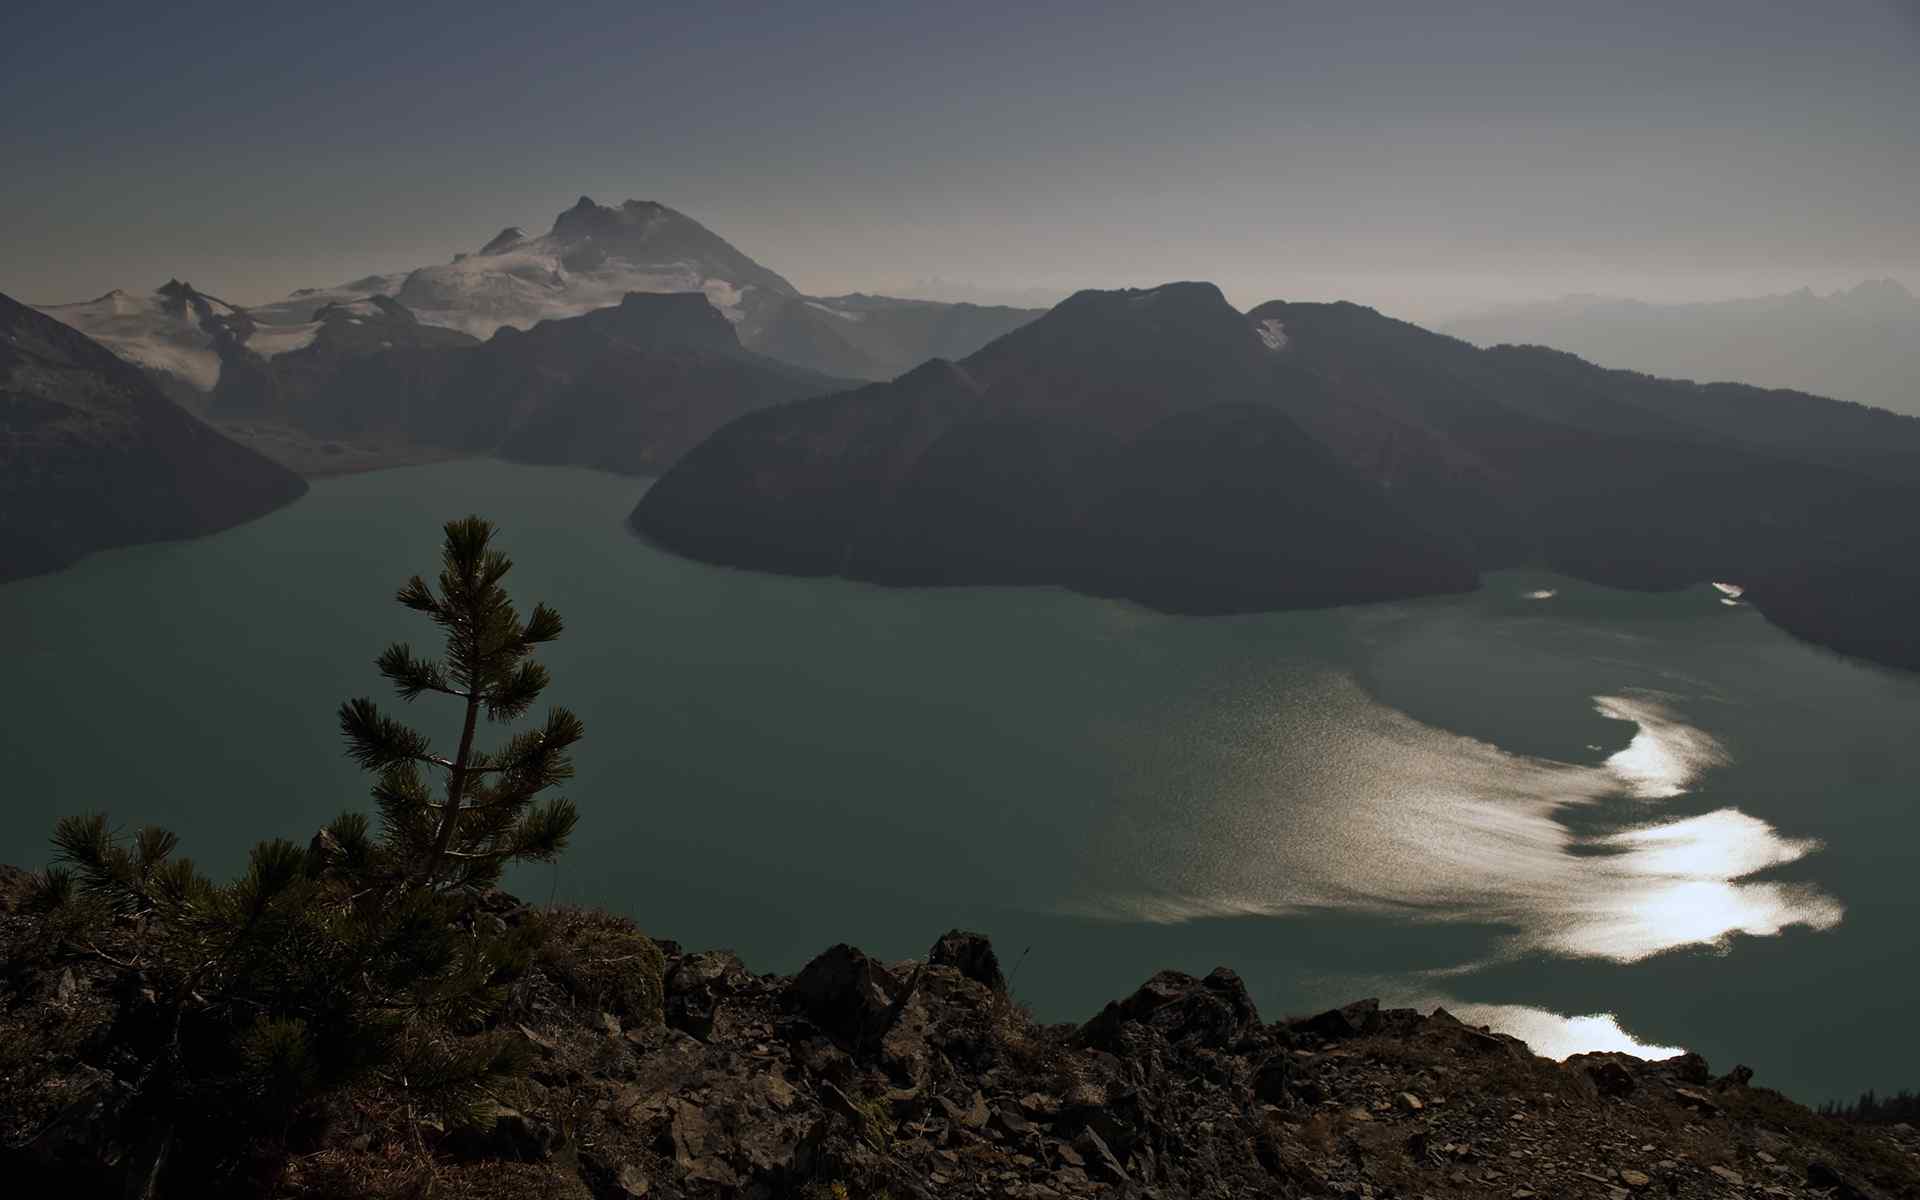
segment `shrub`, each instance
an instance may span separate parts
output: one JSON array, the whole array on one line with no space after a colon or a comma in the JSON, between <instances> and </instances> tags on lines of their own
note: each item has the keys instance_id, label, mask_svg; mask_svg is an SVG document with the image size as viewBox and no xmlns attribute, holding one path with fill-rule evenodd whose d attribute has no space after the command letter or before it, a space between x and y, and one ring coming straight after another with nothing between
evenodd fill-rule
<instances>
[{"instance_id":1,"label":"shrub","mask_svg":"<svg viewBox=\"0 0 1920 1200\"><path fill-rule=\"evenodd\" d=\"M662 1022L664 957L658 946L631 922L611 914L567 908L541 917L541 938L537 964L582 1007L607 1011L633 1024L652 1027Z\"/></svg>"},{"instance_id":2,"label":"shrub","mask_svg":"<svg viewBox=\"0 0 1920 1200\"><path fill-rule=\"evenodd\" d=\"M378 840L363 814L343 813L303 847L281 839L259 843L238 879L218 884L178 854L175 834L150 826L122 836L100 815L62 818L53 834L57 862L37 879L27 900L70 956L119 968L125 996L112 1031L121 1139L130 1146L128 1194L151 1196L166 1182L206 1195L213 1180L254 1188L262 1163L272 1172L302 1127L320 1120L328 1098L358 1084L393 1093L411 1117L465 1123L525 1066L524 1042L487 1033L512 981L531 962L543 930L537 921L510 928L478 918L476 899L512 861L550 859L562 850L578 816L564 798L535 803L537 794L572 775L570 749L583 733L579 719L559 707L493 752L474 747L478 718L506 722L522 716L549 682L530 652L561 633L560 616L542 604L523 622L501 585L512 561L492 547L492 524L473 517L447 523L438 594L417 575L398 591L399 603L430 616L445 634L445 661L424 659L397 642L376 663L406 701L431 692L458 699L465 717L457 750L444 756L365 697L340 706L350 756L377 775L373 793L382 820ZM653 1010L658 1012L658 951L653 951Z\"/></svg>"}]
</instances>

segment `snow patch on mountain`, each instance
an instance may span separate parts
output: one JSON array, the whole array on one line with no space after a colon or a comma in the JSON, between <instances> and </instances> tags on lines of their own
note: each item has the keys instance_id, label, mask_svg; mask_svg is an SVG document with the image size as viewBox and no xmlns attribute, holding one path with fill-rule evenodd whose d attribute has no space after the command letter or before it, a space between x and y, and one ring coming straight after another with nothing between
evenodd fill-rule
<instances>
[{"instance_id":1,"label":"snow patch on mountain","mask_svg":"<svg viewBox=\"0 0 1920 1200\"><path fill-rule=\"evenodd\" d=\"M145 368L164 372L210 392L219 378L220 362L211 336L202 326L200 312L174 294L157 291L143 295L131 294L117 289L93 300L67 304L38 306L39 311L87 335L125 359ZM209 302L208 309L221 317L232 316L231 306Z\"/></svg>"},{"instance_id":2,"label":"snow patch on mountain","mask_svg":"<svg viewBox=\"0 0 1920 1200\"><path fill-rule=\"evenodd\" d=\"M313 344L323 309L347 306L332 319L374 321L375 313L358 308L375 295L393 297L421 324L453 329L484 340L506 326L526 331L543 321L570 318L617 305L627 293L699 293L735 327L742 345L756 349L779 344L778 356L814 369L886 379L932 356L961 357L1034 314L874 296L810 297L691 218L659 203L635 200L604 207L585 197L556 217L547 233L530 239L519 226L507 226L472 253L457 254L452 261L294 292L282 299L243 309L211 301L202 315L180 299L182 284L145 297L116 292L81 305L52 306L42 310L94 337L133 362L171 373L203 391L213 391L221 371L216 342L231 352L236 343L269 359ZM844 339L829 336L814 344L784 316L801 301L844 322Z\"/></svg>"},{"instance_id":3,"label":"snow patch on mountain","mask_svg":"<svg viewBox=\"0 0 1920 1200\"><path fill-rule=\"evenodd\" d=\"M849 311L819 300L807 300L807 305L812 308L843 320L854 322L859 322L866 319L866 314L859 312Z\"/></svg>"},{"instance_id":4,"label":"snow patch on mountain","mask_svg":"<svg viewBox=\"0 0 1920 1200\"><path fill-rule=\"evenodd\" d=\"M295 326L264 326L256 329L246 342L247 348L269 359L311 345L321 328L319 321Z\"/></svg>"}]
</instances>

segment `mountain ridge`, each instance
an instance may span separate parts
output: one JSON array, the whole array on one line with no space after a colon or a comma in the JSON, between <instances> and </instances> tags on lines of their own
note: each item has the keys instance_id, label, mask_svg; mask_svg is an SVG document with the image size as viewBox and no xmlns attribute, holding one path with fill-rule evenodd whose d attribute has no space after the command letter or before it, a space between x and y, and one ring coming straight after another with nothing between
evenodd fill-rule
<instances>
[{"instance_id":1,"label":"mountain ridge","mask_svg":"<svg viewBox=\"0 0 1920 1200\"><path fill-rule=\"evenodd\" d=\"M631 199L609 207L584 196L554 217L547 232L530 238L520 226L506 226L474 252L455 255L452 261L358 279L338 286L298 289L283 299L246 307L218 302L233 325L229 335L262 360L310 345L322 306L357 303L382 293L405 305L422 323L485 339L504 327L527 329L542 320L569 317L616 305L628 292L699 292L736 324L747 347L823 373L870 379L890 378L930 356L967 353L1038 313L1026 310L868 296L810 297L688 215L661 203ZM218 331L167 308L169 281L148 304L117 289L94 300L40 307L144 367L163 373L170 394L194 407L194 394L214 393L225 362ZM258 367L244 360L235 370L244 375Z\"/></svg>"},{"instance_id":2,"label":"mountain ridge","mask_svg":"<svg viewBox=\"0 0 1920 1200\"><path fill-rule=\"evenodd\" d=\"M1506 306L1447 322L1440 328L1482 346L1509 344L1551 346L1608 366L1675 378L1724 380L1831 396L1910 415L1920 415L1920 301L1898 280L1881 277L1823 295L1806 288L1779 294L1728 300L1666 304L1594 295L1572 295L1548 301Z\"/></svg>"},{"instance_id":3,"label":"mountain ridge","mask_svg":"<svg viewBox=\"0 0 1920 1200\"><path fill-rule=\"evenodd\" d=\"M777 409L726 427L675 465L636 506L629 523L667 548L730 565L903 584L1051 583L1194 614L1325 605L1472 588L1479 571L1530 563L1610 586L1662 589L1715 578L1745 584L1749 601L1797 635L1884 661L1920 668L1920 641L1888 608L1920 593L1920 541L1905 513L1920 510L1920 421L1802 394L1664 380L1537 348L1482 349L1354 304L1270 302L1241 315L1210 284L1184 284L1080 294L956 364L934 364L901 380Z\"/></svg>"},{"instance_id":4,"label":"mountain ridge","mask_svg":"<svg viewBox=\"0 0 1920 1200\"><path fill-rule=\"evenodd\" d=\"M142 372L84 334L0 294L0 581L58 569L99 548L206 534L257 517L303 495L308 485L290 472L234 442L179 408Z\"/></svg>"}]
</instances>

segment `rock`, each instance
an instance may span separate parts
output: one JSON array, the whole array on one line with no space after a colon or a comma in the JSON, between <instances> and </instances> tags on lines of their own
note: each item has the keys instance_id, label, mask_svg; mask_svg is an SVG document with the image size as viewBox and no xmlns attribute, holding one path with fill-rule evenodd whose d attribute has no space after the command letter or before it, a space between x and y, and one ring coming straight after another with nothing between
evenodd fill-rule
<instances>
[{"instance_id":1,"label":"rock","mask_svg":"<svg viewBox=\"0 0 1920 1200\"><path fill-rule=\"evenodd\" d=\"M1170 1044L1218 1049L1238 1041L1259 1023L1258 1013L1237 974L1222 966L1201 980L1177 971L1163 971L1153 976L1126 1000L1110 1003L1103 1012L1081 1028L1081 1039L1088 1045L1111 1050L1120 1044L1121 1027L1134 1022L1160 1033Z\"/></svg>"},{"instance_id":2,"label":"rock","mask_svg":"<svg viewBox=\"0 0 1920 1200\"><path fill-rule=\"evenodd\" d=\"M1710 1098L1704 1094L1689 1088L1674 1086L1671 1090L1675 1098L1682 1104L1710 1116L1720 1113L1719 1106Z\"/></svg>"},{"instance_id":3,"label":"rock","mask_svg":"<svg viewBox=\"0 0 1920 1200\"><path fill-rule=\"evenodd\" d=\"M1379 1004L1377 999L1366 999L1293 1023L1290 1027L1290 1031L1328 1041L1339 1041L1365 1034L1377 1018Z\"/></svg>"},{"instance_id":4,"label":"rock","mask_svg":"<svg viewBox=\"0 0 1920 1200\"><path fill-rule=\"evenodd\" d=\"M1806 1183L1808 1187L1828 1191L1832 1200L1872 1200L1872 1194L1822 1160L1809 1161L1806 1173Z\"/></svg>"},{"instance_id":5,"label":"rock","mask_svg":"<svg viewBox=\"0 0 1920 1200\"><path fill-rule=\"evenodd\" d=\"M1074 1140L1073 1147L1084 1159L1086 1168L1090 1174L1114 1183L1126 1183L1129 1177L1126 1170L1113 1153L1104 1139L1090 1127L1081 1131Z\"/></svg>"},{"instance_id":6,"label":"rock","mask_svg":"<svg viewBox=\"0 0 1920 1200\"><path fill-rule=\"evenodd\" d=\"M1631 1073L1617 1061L1606 1061L1586 1067L1586 1073L1601 1095L1611 1097L1624 1097L1631 1094L1636 1086Z\"/></svg>"},{"instance_id":7,"label":"rock","mask_svg":"<svg viewBox=\"0 0 1920 1200\"><path fill-rule=\"evenodd\" d=\"M1709 1167L1710 1172L1725 1182L1736 1187L1745 1187L1745 1180L1740 1173L1724 1166L1715 1164Z\"/></svg>"},{"instance_id":8,"label":"rock","mask_svg":"<svg viewBox=\"0 0 1920 1200\"><path fill-rule=\"evenodd\" d=\"M458 1157L473 1159L505 1159L524 1162L545 1161L564 1141L557 1129L514 1108L496 1103L483 1107L474 1123L454 1129L448 1136L446 1145L449 1151Z\"/></svg>"},{"instance_id":9,"label":"rock","mask_svg":"<svg viewBox=\"0 0 1920 1200\"><path fill-rule=\"evenodd\" d=\"M1015 1107L1003 1104L994 1109L992 1120L995 1125L1013 1137L1023 1139L1035 1133L1035 1126Z\"/></svg>"},{"instance_id":10,"label":"rock","mask_svg":"<svg viewBox=\"0 0 1920 1200\"><path fill-rule=\"evenodd\" d=\"M1419 1112L1426 1106L1416 1095L1406 1092L1401 1092L1398 1098L1399 1105L1408 1112Z\"/></svg>"},{"instance_id":11,"label":"rock","mask_svg":"<svg viewBox=\"0 0 1920 1200\"><path fill-rule=\"evenodd\" d=\"M816 1036L796 1047L794 1053L795 1060L809 1075L843 1084L850 1082L857 1070L851 1056L826 1037Z\"/></svg>"},{"instance_id":12,"label":"rock","mask_svg":"<svg viewBox=\"0 0 1920 1200\"><path fill-rule=\"evenodd\" d=\"M1644 1188L1650 1185L1652 1181L1650 1176L1637 1170L1629 1169L1621 1169L1619 1174L1621 1181L1631 1188L1636 1189Z\"/></svg>"},{"instance_id":13,"label":"rock","mask_svg":"<svg viewBox=\"0 0 1920 1200\"><path fill-rule=\"evenodd\" d=\"M963 976L981 984L998 994L1006 992L1006 982L996 955L988 938L981 934L955 929L942 936L928 952L928 965L952 966Z\"/></svg>"},{"instance_id":14,"label":"rock","mask_svg":"<svg viewBox=\"0 0 1920 1200\"><path fill-rule=\"evenodd\" d=\"M1653 1063L1654 1070L1672 1077L1683 1083L1702 1085L1709 1083L1712 1078L1707 1060L1697 1053L1689 1052Z\"/></svg>"},{"instance_id":15,"label":"rock","mask_svg":"<svg viewBox=\"0 0 1920 1200\"><path fill-rule=\"evenodd\" d=\"M1754 1075L1753 1069L1743 1064L1736 1066L1727 1074L1714 1081L1714 1087L1718 1090L1727 1090L1748 1087Z\"/></svg>"},{"instance_id":16,"label":"rock","mask_svg":"<svg viewBox=\"0 0 1920 1200\"><path fill-rule=\"evenodd\" d=\"M1018 1103L1023 1113L1035 1119L1048 1120L1058 1115L1061 1108L1060 1102L1052 1097L1036 1092L1029 1092L1019 1098Z\"/></svg>"},{"instance_id":17,"label":"rock","mask_svg":"<svg viewBox=\"0 0 1920 1200\"><path fill-rule=\"evenodd\" d=\"M986 1126L990 1116L990 1111L982 1094L976 1090L967 1104L961 1104L944 1097L937 1097L935 1102L950 1121L964 1128L977 1130Z\"/></svg>"},{"instance_id":18,"label":"rock","mask_svg":"<svg viewBox=\"0 0 1920 1200\"><path fill-rule=\"evenodd\" d=\"M893 1078L909 1085L917 1085L924 1079L933 1057L926 1042L934 1020L925 998L915 985L905 999L892 1010L889 1021L878 1042L878 1052L881 1063Z\"/></svg>"},{"instance_id":19,"label":"rock","mask_svg":"<svg viewBox=\"0 0 1920 1200\"><path fill-rule=\"evenodd\" d=\"M879 1034L890 1022L899 984L884 965L844 942L834 946L808 963L792 981L791 991L808 1017L823 1029L849 1041L861 1041Z\"/></svg>"},{"instance_id":20,"label":"rock","mask_svg":"<svg viewBox=\"0 0 1920 1200\"><path fill-rule=\"evenodd\" d=\"M1261 1061L1254 1071L1251 1084L1254 1097L1261 1102L1284 1106L1289 1103L1293 1073L1291 1060L1288 1054L1282 1052L1270 1055Z\"/></svg>"},{"instance_id":21,"label":"rock","mask_svg":"<svg viewBox=\"0 0 1920 1200\"><path fill-rule=\"evenodd\" d=\"M842 1089L830 1082L824 1082L820 1085L819 1092L824 1105L830 1112L834 1112L852 1122L857 1127L863 1127L866 1120L866 1114Z\"/></svg>"},{"instance_id":22,"label":"rock","mask_svg":"<svg viewBox=\"0 0 1920 1200\"><path fill-rule=\"evenodd\" d=\"M1412 1030L1412 1035L1422 1040L1475 1055L1505 1056L1518 1060L1529 1054L1524 1044L1509 1036L1494 1034L1483 1028L1467 1025L1442 1008L1437 1008Z\"/></svg>"},{"instance_id":23,"label":"rock","mask_svg":"<svg viewBox=\"0 0 1920 1200\"><path fill-rule=\"evenodd\" d=\"M723 1189L738 1189L742 1181L738 1172L724 1160L716 1156L703 1156L685 1165L684 1181L694 1184L711 1184Z\"/></svg>"},{"instance_id":24,"label":"rock","mask_svg":"<svg viewBox=\"0 0 1920 1200\"><path fill-rule=\"evenodd\" d=\"M722 1001L745 990L752 984L752 977L738 957L730 951L711 951L682 956L673 966L663 981L663 1018L670 1027L684 1031L703 1040L712 1040Z\"/></svg>"}]
</instances>

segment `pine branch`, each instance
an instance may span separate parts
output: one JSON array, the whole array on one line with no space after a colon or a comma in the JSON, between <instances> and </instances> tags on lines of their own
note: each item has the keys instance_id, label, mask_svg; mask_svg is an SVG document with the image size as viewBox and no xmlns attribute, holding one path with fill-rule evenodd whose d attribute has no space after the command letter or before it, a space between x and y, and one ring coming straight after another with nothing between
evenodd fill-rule
<instances>
[{"instance_id":1,"label":"pine branch","mask_svg":"<svg viewBox=\"0 0 1920 1200\"><path fill-rule=\"evenodd\" d=\"M396 643L389 646L375 662L382 675L395 684L397 693L405 700L412 701L420 694L427 691L464 698L465 693L451 686L442 667L437 662L416 657L407 643Z\"/></svg>"},{"instance_id":2,"label":"pine branch","mask_svg":"<svg viewBox=\"0 0 1920 1200\"><path fill-rule=\"evenodd\" d=\"M522 716L550 682L548 671L541 665L531 661L522 661L514 671L488 692L486 699L488 719L494 721L511 720Z\"/></svg>"},{"instance_id":3,"label":"pine branch","mask_svg":"<svg viewBox=\"0 0 1920 1200\"><path fill-rule=\"evenodd\" d=\"M382 714L369 698L362 697L342 704L339 710L339 724L348 744L350 756L365 769L382 770L407 762L434 762L425 736Z\"/></svg>"},{"instance_id":4,"label":"pine branch","mask_svg":"<svg viewBox=\"0 0 1920 1200\"><path fill-rule=\"evenodd\" d=\"M413 610L436 616L440 615L442 607L423 578L415 575L399 589L395 598L401 604Z\"/></svg>"},{"instance_id":5,"label":"pine branch","mask_svg":"<svg viewBox=\"0 0 1920 1200\"><path fill-rule=\"evenodd\" d=\"M523 630L519 641L522 649L530 649L536 645L552 641L558 637L564 629L560 615L543 603L538 603L535 607Z\"/></svg>"}]
</instances>

